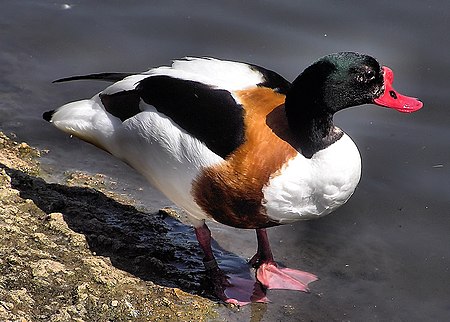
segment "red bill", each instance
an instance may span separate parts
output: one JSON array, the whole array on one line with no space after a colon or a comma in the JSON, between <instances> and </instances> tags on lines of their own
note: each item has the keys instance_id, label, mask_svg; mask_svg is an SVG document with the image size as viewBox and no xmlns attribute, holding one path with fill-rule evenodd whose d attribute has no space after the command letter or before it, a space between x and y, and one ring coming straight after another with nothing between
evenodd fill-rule
<instances>
[{"instance_id":1,"label":"red bill","mask_svg":"<svg viewBox=\"0 0 450 322\"><path fill-rule=\"evenodd\" d=\"M383 65L384 81L384 93L378 98L374 99L374 103L378 105L395 109L400 112L407 113L411 113L416 111L420 109L424 104L416 98L405 96L397 92L392 86L394 78L393 71L389 68Z\"/></svg>"}]
</instances>

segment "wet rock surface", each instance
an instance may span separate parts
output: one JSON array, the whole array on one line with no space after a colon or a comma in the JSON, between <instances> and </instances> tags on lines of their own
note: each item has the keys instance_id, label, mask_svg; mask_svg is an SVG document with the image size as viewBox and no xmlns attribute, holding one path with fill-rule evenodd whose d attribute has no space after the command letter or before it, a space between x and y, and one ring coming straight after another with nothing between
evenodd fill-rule
<instances>
[{"instance_id":1,"label":"wet rock surface","mask_svg":"<svg viewBox=\"0 0 450 322\"><path fill-rule=\"evenodd\" d=\"M25 143L16 143L0 132L0 321L201 321L214 320L217 315L217 304L209 299L208 285L201 265L201 255L192 234L185 234L190 228L173 219L171 210L162 210L154 215L137 210L126 199L108 189L114 184L100 175L92 176L80 173L67 174L67 184L48 183L39 177L41 171L36 160L40 153Z\"/></svg>"}]
</instances>

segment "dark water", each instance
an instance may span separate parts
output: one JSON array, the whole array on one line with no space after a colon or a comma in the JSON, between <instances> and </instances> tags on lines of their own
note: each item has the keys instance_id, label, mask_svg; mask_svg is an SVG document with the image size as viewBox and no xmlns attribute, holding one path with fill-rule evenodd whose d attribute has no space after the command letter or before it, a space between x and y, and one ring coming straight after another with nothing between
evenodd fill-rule
<instances>
[{"instance_id":1,"label":"dark water","mask_svg":"<svg viewBox=\"0 0 450 322\"><path fill-rule=\"evenodd\" d=\"M60 133L41 120L42 112L72 100L91 96L105 85L87 82L52 85L51 80L76 74L110 71L141 71L187 55L207 56L251 62L277 71L291 80L311 62L328 53L340 51L357 51L371 54L396 72L396 88L401 92L421 98L425 105L417 114L405 115L371 105L342 112L336 118L339 125L348 132L359 146L363 160L363 176L358 189L349 202L334 214L320 220L270 229L270 234L276 258L283 264L317 273L321 279L311 285L311 294L282 291L270 291L271 305L251 305L236 311L224 309L222 319L257 321L448 321L450 317L450 81L450 2L440 1L280 1L67 1L29 1L3 0L0 5L0 130L15 133L19 139L51 152L43 158L43 165L55 174L54 181L67 169L103 173L119 180L125 190L150 210L169 204L137 175L119 162L90 146ZM220 246L244 258L250 257L256 248L254 233L213 224L213 233Z\"/></svg>"}]
</instances>

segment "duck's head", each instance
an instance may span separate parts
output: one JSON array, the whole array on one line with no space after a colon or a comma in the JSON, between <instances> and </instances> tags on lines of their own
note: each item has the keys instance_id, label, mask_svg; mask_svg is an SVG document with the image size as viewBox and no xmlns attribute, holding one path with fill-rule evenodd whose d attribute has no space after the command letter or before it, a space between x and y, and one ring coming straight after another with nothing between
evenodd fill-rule
<instances>
[{"instance_id":1,"label":"duck's head","mask_svg":"<svg viewBox=\"0 0 450 322\"><path fill-rule=\"evenodd\" d=\"M373 57L351 52L344 52L326 56L309 66L294 82L286 95L285 108L288 123L298 145L304 155L310 157L315 153L337 141L342 135L342 131L336 129L333 124L333 114L345 108L365 104L374 104L394 109L398 111L411 113L421 108L423 104L415 98L402 95L394 90L392 86L393 80L393 74L392 70L379 64Z\"/></svg>"},{"instance_id":2,"label":"duck's head","mask_svg":"<svg viewBox=\"0 0 450 322\"><path fill-rule=\"evenodd\" d=\"M288 113L298 109L303 112L307 109L316 110L311 112L315 114L317 112L331 115L340 110L348 107L371 103L382 106L392 108L398 111L410 113L416 111L421 108L423 104L415 98L405 96L395 91L392 85L393 81L393 71L387 67L381 65L373 57L352 52L342 52L325 56L310 66L294 81L286 100L286 109Z\"/></svg>"}]
</instances>

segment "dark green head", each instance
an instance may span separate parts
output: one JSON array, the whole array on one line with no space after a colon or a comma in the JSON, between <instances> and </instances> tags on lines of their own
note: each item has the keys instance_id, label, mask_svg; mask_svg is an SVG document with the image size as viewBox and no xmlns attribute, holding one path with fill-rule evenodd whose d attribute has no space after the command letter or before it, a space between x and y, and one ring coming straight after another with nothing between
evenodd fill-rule
<instances>
[{"instance_id":1,"label":"dark green head","mask_svg":"<svg viewBox=\"0 0 450 322\"><path fill-rule=\"evenodd\" d=\"M344 108L373 102L375 98L382 94L384 82L383 77L383 71L380 65L374 58L369 56L351 52L343 52L326 56L317 61L310 66L301 74L295 80L286 100L287 109L296 108L300 105L311 105L307 108L319 109L323 112L332 114Z\"/></svg>"}]
</instances>

